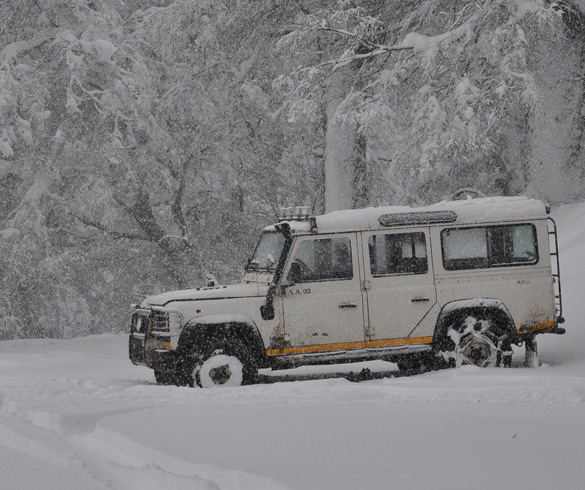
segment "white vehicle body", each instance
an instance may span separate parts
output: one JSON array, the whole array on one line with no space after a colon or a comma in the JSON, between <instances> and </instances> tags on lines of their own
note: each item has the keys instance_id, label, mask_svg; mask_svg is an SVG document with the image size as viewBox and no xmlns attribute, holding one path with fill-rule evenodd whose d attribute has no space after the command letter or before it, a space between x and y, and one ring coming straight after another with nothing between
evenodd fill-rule
<instances>
[{"instance_id":1,"label":"white vehicle body","mask_svg":"<svg viewBox=\"0 0 585 490\"><path fill-rule=\"evenodd\" d=\"M241 284L170 292L148 298L134 311L130 340L131 361L151 367L163 382L194 383L202 364L216 353L239 358L251 373L262 367L278 368L311 363L340 362L362 359L385 359L397 361L405 370L422 360L452 358L451 364L503 365L511 344L524 342L532 350L536 333L563 333L558 264L555 229L542 202L520 197L494 197L445 202L420 208L385 207L343 211L314 217L291 217L265 229L255 253L244 272Z\"/></svg>"}]
</instances>

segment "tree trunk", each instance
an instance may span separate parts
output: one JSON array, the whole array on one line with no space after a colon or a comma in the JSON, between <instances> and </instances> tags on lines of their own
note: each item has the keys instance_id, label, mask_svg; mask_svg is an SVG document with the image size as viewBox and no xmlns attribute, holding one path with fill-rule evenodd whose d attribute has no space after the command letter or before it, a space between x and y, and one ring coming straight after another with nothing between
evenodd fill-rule
<instances>
[{"instance_id":1,"label":"tree trunk","mask_svg":"<svg viewBox=\"0 0 585 490\"><path fill-rule=\"evenodd\" d=\"M353 195L354 191L354 164L356 147L355 140L355 129L351 123L343 122L336 118L337 111L347 92L348 80L340 71L335 71L328 80L326 112L325 159L324 165L325 171L325 211L328 212L352 208L354 203Z\"/></svg>"},{"instance_id":2,"label":"tree trunk","mask_svg":"<svg viewBox=\"0 0 585 490\"><path fill-rule=\"evenodd\" d=\"M566 27L561 33L558 25L550 29L542 28L532 33L531 45L533 69L536 75L540 98L538 109L532 117L531 126L531 146L532 154L529 160L527 194L537 197L551 204L561 204L575 201L583 191L583 175L584 165L582 147L584 135L585 86L583 80L585 38L581 28L577 33Z\"/></svg>"}]
</instances>

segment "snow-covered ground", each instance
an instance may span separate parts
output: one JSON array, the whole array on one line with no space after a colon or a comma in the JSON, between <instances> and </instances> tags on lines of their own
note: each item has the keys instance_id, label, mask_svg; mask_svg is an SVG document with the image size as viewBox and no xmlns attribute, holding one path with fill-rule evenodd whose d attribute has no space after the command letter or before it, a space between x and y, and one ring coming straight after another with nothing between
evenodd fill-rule
<instances>
[{"instance_id":1,"label":"snow-covered ground","mask_svg":"<svg viewBox=\"0 0 585 490\"><path fill-rule=\"evenodd\" d=\"M409 377L396 377L353 383L344 379L323 379L293 382L274 382L247 387L210 390L156 386L151 370L131 365L127 358L127 336L106 335L65 340L0 341L0 488L8 490L65 489L164 490L393 489L585 489L585 203L565 207L555 213L560 232L566 336L539 336L541 368L521 368L522 351L518 349L514 369L482 369L470 367Z\"/></svg>"}]
</instances>

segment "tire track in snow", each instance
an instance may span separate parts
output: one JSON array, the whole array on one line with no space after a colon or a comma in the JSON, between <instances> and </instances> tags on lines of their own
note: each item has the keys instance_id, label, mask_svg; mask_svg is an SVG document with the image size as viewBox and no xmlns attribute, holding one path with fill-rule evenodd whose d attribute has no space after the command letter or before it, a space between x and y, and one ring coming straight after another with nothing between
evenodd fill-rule
<instances>
[{"instance_id":1,"label":"tire track in snow","mask_svg":"<svg viewBox=\"0 0 585 490\"><path fill-rule=\"evenodd\" d=\"M37 458L66 473L74 473L86 479L88 489L103 488L114 490L238 490L277 490L282 487L270 479L215 465L200 465L169 457L154 449L145 447L125 436L103 428L100 422L110 417L164 407L190 398L191 390L171 390L173 396L166 398L157 385L146 385L144 390L136 389L136 384L117 384L112 379L98 382L75 379L58 378L36 383L28 379L0 380L3 390L0 394L0 445L33 458Z\"/></svg>"},{"instance_id":2,"label":"tire track in snow","mask_svg":"<svg viewBox=\"0 0 585 490\"><path fill-rule=\"evenodd\" d=\"M152 447L144 446L126 435L98 424L95 430L77 441L77 446L82 447L99 461L109 467L109 474L113 476L124 490L158 490L162 488L176 490L286 490L279 483L264 477L255 475L248 472L224 467L218 464L200 464L173 457Z\"/></svg>"}]
</instances>

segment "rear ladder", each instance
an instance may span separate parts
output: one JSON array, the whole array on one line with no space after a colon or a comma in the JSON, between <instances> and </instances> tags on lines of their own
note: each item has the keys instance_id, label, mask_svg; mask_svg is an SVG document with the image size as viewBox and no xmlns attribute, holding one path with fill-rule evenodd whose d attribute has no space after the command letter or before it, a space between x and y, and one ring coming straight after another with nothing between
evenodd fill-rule
<instances>
[{"instance_id":1,"label":"rear ladder","mask_svg":"<svg viewBox=\"0 0 585 490\"><path fill-rule=\"evenodd\" d=\"M556 221L550 217L548 217L548 222L549 224L548 231L550 247L551 263L552 272L554 287L554 299L556 311L556 320L558 324L564 323L564 319L562 315L562 303L561 286L560 263Z\"/></svg>"}]
</instances>

